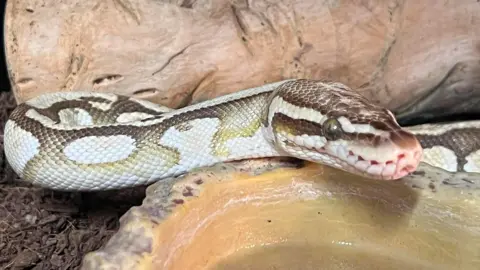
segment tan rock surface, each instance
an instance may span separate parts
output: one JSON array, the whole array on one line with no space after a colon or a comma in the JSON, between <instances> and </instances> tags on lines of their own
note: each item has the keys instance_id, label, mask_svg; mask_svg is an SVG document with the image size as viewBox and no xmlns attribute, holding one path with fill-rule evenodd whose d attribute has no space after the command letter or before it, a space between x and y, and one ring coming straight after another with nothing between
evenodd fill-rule
<instances>
[{"instance_id":1,"label":"tan rock surface","mask_svg":"<svg viewBox=\"0 0 480 270\"><path fill-rule=\"evenodd\" d=\"M461 76L461 84L457 80L446 90L455 94L471 91L472 87L480 85L480 5L475 1L464 0L443 2L434 0L420 1L351 1L281 0L237 1L215 0L185 1L120 0L108 1L80 0L70 1L27 1L13 0L6 3L6 51L11 80L18 101L24 101L39 94L52 91L91 90L133 95L175 108L245 88L285 78L300 77L337 80L359 89L368 97L393 109L412 100L411 94L425 93L438 86L453 67L464 65L468 67Z\"/></svg>"}]
</instances>

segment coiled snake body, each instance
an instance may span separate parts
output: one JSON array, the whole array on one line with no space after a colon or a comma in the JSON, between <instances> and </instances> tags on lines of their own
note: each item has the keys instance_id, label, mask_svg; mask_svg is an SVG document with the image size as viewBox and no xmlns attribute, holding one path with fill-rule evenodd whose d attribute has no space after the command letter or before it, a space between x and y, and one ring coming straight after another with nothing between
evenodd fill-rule
<instances>
[{"instance_id":1,"label":"coiled snake body","mask_svg":"<svg viewBox=\"0 0 480 270\"><path fill-rule=\"evenodd\" d=\"M176 110L172 110L150 102L113 94L86 92L60 92L41 95L17 106L5 126L4 146L7 159L17 174L25 180L47 188L66 190L102 190L141 185L187 172L195 168L208 166L221 162L260 157L289 156L324 164L372 178L389 180L398 179L414 171L422 161L449 171L480 172L480 140L478 132L479 122L473 121L439 125L425 125L407 128L400 127L391 111L373 104L361 95L341 83L296 79L283 81L241 91Z\"/></svg>"}]
</instances>

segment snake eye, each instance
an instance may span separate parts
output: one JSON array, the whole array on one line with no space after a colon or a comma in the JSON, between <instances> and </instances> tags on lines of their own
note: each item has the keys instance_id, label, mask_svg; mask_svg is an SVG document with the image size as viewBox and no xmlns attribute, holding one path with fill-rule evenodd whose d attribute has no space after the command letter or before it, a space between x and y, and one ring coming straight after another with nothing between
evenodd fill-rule
<instances>
[{"instance_id":1,"label":"snake eye","mask_svg":"<svg viewBox=\"0 0 480 270\"><path fill-rule=\"evenodd\" d=\"M342 136L343 132L340 122L337 119L333 118L328 118L323 124L323 133L327 140L336 140Z\"/></svg>"}]
</instances>

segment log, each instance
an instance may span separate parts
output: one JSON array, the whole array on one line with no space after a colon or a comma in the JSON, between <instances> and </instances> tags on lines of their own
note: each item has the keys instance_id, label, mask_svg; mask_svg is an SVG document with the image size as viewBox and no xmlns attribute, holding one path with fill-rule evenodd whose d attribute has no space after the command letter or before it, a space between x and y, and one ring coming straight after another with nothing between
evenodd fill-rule
<instances>
[{"instance_id":1,"label":"log","mask_svg":"<svg viewBox=\"0 0 480 270\"><path fill-rule=\"evenodd\" d=\"M393 1L374 0L368 1L267 0L247 1L205 0L192 1L124 0L102 1L87 0L57 1L12 0L7 2L5 21L6 55L10 80L18 103L43 93L58 91L91 90L101 92L112 92L142 98L173 108L177 108L250 87L287 78L307 78L333 80L343 82L377 103L397 112L404 110L419 112L454 110L470 110L480 103L480 6L477 1L463 0L443 2L434 0L416 1L401 0Z\"/></svg>"}]
</instances>

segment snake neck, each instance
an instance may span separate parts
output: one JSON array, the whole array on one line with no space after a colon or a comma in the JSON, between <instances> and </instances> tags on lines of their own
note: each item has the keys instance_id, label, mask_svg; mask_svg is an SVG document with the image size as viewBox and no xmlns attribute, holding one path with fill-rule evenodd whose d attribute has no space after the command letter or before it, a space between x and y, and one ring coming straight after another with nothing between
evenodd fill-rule
<instances>
[{"instance_id":1,"label":"snake neck","mask_svg":"<svg viewBox=\"0 0 480 270\"><path fill-rule=\"evenodd\" d=\"M210 166L217 163L255 158L283 156L274 145L271 129L264 125L265 107L271 91L266 91L253 95L243 97L220 104L207 104L194 110L188 109L184 112L180 110L166 115L161 128L154 136L160 133L159 141L162 146L166 147L172 151L170 155L178 157L176 164L168 173L174 175L186 172L196 168Z\"/></svg>"}]
</instances>

